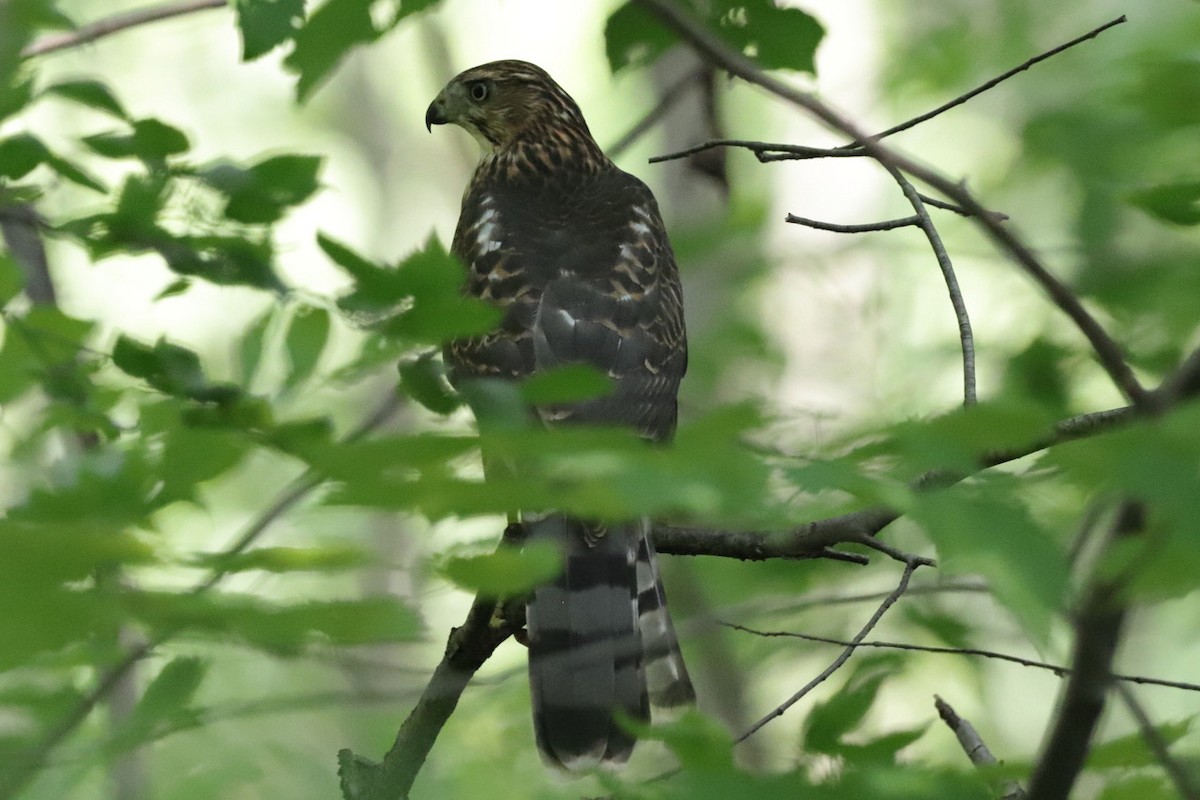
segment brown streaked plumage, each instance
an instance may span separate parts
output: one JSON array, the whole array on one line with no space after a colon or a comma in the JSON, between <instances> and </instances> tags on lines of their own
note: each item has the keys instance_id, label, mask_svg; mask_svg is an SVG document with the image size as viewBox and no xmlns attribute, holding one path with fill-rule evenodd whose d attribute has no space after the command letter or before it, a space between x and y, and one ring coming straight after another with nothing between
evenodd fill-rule
<instances>
[{"instance_id":1,"label":"brown streaked plumage","mask_svg":"<svg viewBox=\"0 0 1200 800\"><path fill-rule=\"evenodd\" d=\"M588 364L605 372L615 381L613 393L579 403L536 409L546 423L583 422L627 425L654 442L670 439L676 424L678 387L688 364L681 287L674 257L654 197L641 181L617 168L597 146L576 103L543 69L523 61L498 61L470 69L452 79L427 109L426 125L454 123L470 132L485 150L464 195L452 250L467 266L466 292L503 308L504 318L493 333L449 343L444 353L453 382L483 377L518 379L561 365ZM645 520L608 526L554 514L524 520L531 537L556 540L565 550L564 571L554 582L536 590L528 605L531 689L538 745L549 762L570 768L627 760L635 740L615 721L619 714L647 720L649 704L672 706L691 701L693 694L666 608Z\"/></svg>"}]
</instances>

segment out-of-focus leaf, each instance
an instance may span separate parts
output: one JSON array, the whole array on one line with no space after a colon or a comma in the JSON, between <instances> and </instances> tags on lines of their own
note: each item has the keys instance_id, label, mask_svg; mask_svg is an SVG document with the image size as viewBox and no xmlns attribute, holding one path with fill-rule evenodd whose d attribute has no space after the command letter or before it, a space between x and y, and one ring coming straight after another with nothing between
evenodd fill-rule
<instances>
[{"instance_id":1,"label":"out-of-focus leaf","mask_svg":"<svg viewBox=\"0 0 1200 800\"><path fill-rule=\"evenodd\" d=\"M1154 122L1165 127L1179 127L1200 124L1200 60L1194 58L1157 58L1141 59L1134 63L1136 83L1128 97L1129 101L1141 107Z\"/></svg>"},{"instance_id":2,"label":"out-of-focus leaf","mask_svg":"<svg viewBox=\"0 0 1200 800\"><path fill-rule=\"evenodd\" d=\"M0 254L0 309L4 306L24 288L24 276L21 270L11 256L7 254Z\"/></svg>"},{"instance_id":3,"label":"out-of-focus leaf","mask_svg":"<svg viewBox=\"0 0 1200 800\"><path fill-rule=\"evenodd\" d=\"M9 84L0 77L0 122L8 118L22 110L28 105L33 96L34 80L30 78L19 80Z\"/></svg>"},{"instance_id":4,"label":"out-of-focus leaf","mask_svg":"<svg viewBox=\"0 0 1200 800\"><path fill-rule=\"evenodd\" d=\"M526 402L535 405L578 402L610 394L614 388L612 379L599 370L589 365L575 364L536 374L521 383L521 396Z\"/></svg>"},{"instance_id":5,"label":"out-of-focus leaf","mask_svg":"<svg viewBox=\"0 0 1200 800\"><path fill-rule=\"evenodd\" d=\"M223 404L232 402L239 394L237 387L231 385L210 383L203 372L198 355L193 351L161 339L152 347L121 335L113 348L112 357L114 365L131 376L140 378L164 393L196 400Z\"/></svg>"},{"instance_id":6,"label":"out-of-focus leaf","mask_svg":"<svg viewBox=\"0 0 1200 800\"><path fill-rule=\"evenodd\" d=\"M330 330L330 315L326 310L314 307L297 308L290 321L285 339L285 344L291 367L286 380L288 387L294 387L300 385L312 375L326 347Z\"/></svg>"},{"instance_id":7,"label":"out-of-focus leaf","mask_svg":"<svg viewBox=\"0 0 1200 800\"><path fill-rule=\"evenodd\" d=\"M447 558L439 567L439 572L446 578L462 588L496 597L508 597L519 596L555 577L562 570L562 553L551 542L531 542L521 549L502 549L492 553L472 556Z\"/></svg>"},{"instance_id":8,"label":"out-of-focus leaf","mask_svg":"<svg viewBox=\"0 0 1200 800\"><path fill-rule=\"evenodd\" d=\"M401 390L410 398L429 410L440 415L447 415L452 413L462 405L462 400L447 382L441 360L432 353L426 353L411 361L402 361L399 366Z\"/></svg>"},{"instance_id":9,"label":"out-of-focus leaf","mask_svg":"<svg viewBox=\"0 0 1200 800\"><path fill-rule=\"evenodd\" d=\"M147 163L160 163L169 156L185 152L189 149L190 145L186 136L182 131L157 119L149 118L133 121L131 133L111 132L84 137L82 141L92 151L107 158L116 159L135 157Z\"/></svg>"},{"instance_id":10,"label":"out-of-focus leaf","mask_svg":"<svg viewBox=\"0 0 1200 800\"><path fill-rule=\"evenodd\" d=\"M204 181L225 195L227 199L223 214L229 219L248 224L272 223L281 218L287 209L306 201L319 187L317 176L323 160L318 156L281 155L268 158L246 168L227 163L219 163L206 168L199 173Z\"/></svg>"},{"instance_id":11,"label":"out-of-focus leaf","mask_svg":"<svg viewBox=\"0 0 1200 800\"><path fill-rule=\"evenodd\" d=\"M238 351L238 361L241 378L241 384L249 390L252 386L255 377L263 354L266 336L269 324L274 317L274 311L269 309L258 316L251 324L241 338Z\"/></svg>"},{"instance_id":12,"label":"out-of-focus leaf","mask_svg":"<svg viewBox=\"0 0 1200 800\"><path fill-rule=\"evenodd\" d=\"M157 630L171 630L181 627L192 631L234 636L272 653L295 654L307 645L321 641L344 645L414 640L420 633L420 625L412 611L393 598L381 597L342 601L316 601L289 606L275 606L253 597L214 593L198 595L142 592L129 594L124 598L131 614Z\"/></svg>"},{"instance_id":13,"label":"out-of-focus leaf","mask_svg":"<svg viewBox=\"0 0 1200 800\"><path fill-rule=\"evenodd\" d=\"M49 151L40 140L29 134L21 133L0 141L0 177L19 180L44 162L49 155Z\"/></svg>"},{"instance_id":14,"label":"out-of-focus leaf","mask_svg":"<svg viewBox=\"0 0 1200 800\"><path fill-rule=\"evenodd\" d=\"M1187 181L1156 186L1133 193L1130 197L1130 202L1158 220L1181 226L1190 226L1200 224L1200 181Z\"/></svg>"},{"instance_id":15,"label":"out-of-focus leaf","mask_svg":"<svg viewBox=\"0 0 1200 800\"><path fill-rule=\"evenodd\" d=\"M755 60L767 69L789 69L813 73L815 51L824 34L822 26L811 16L798 8L780 6L773 0L718 0L706 6L708 27L741 53ZM677 41L677 36L663 25L654 15L633 2L629 2L610 15L605 29L606 49L611 69L615 72L628 65L648 63Z\"/></svg>"},{"instance_id":16,"label":"out-of-focus leaf","mask_svg":"<svg viewBox=\"0 0 1200 800\"><path fill-rule=\"evenodd\" d=\"M1167 779L1158 775L1148 774L1136 774L1106 782L1097 800L1178 800L1179 794Z\"/></svg>"},{"instance_id":17,"label":"out-of-focus leaf","mask_svg":"<svg viewBox=\"0 0 1200 800\"><path fill-rule=\"evenodd\" d=\"M423 249L409 256L395 269L387 269L374 264L343 245L321 235L317 242L333 261L348 271L356 280L355 290L338 299L338 306L350 314L365 314L375 317L377 328L386 335L421 344L438 344L451 339L488 332L497 324L501 315L498 309L482 301L462 296L460 292L463 276L462 265L444 250L437 240L431 238Z\"/></svg>"},{"instance_id":18,"label":"out-of-focus leaf","mask_svg":"<svg viewBox=\"0 0 1200 800\"><path fill-rule=\"evenodd\" d=\"M43 94L57 96L81 105L103 112L120 119L127 119L128 115L119 101L107 86L98 80L86 79L59 80L43 89Z\"/></svg>"},{"instance_id":19,"label":"out-of-focus leaf","mask_svg":"<svg viewBox=\"0 0 1200 800\"><path fill-rule=\"evenodd\" d=\"M1159 765L1159 759L1149 747L1140 733L1133 733L1096 745L1088 755L1087 767L1095 770L1126 769ZM1191 730L1194 716L1183 720L1158 724L1155 728L1165 744L1169 746L1186 736Z\"/></svg>"},{"instance_id":20,"label":"out-of-focus leaf","mask_svg":"<svg viewBox=\"0 0 1200 800\"><path fill-rule=\"evenodd\" d=\"M174 658L163 667L147 687L127 723L128 727L121 738L146 738L151 735L155 726L161 723L170 722L191 714L187 708L192 701L207 671L207 664L200 658L188 656Z\"/></svg>"},{"instance_id":21,"label":"out-of-focus leaf","mask_svg":"<svg viewBox=\"0 0 1200 800\"><path fill-rule=\"evenodd\" d=\"M1046 643L1052 620L1061 607L1069 573L1065 553L1049 532L1037 524L1026 509L1015 501L1016 487L1012 478L996 477L937 491L918 493L912 496L909 513L923 528L938 548L940 566L948 575L979 574L984 576L998 598L1020 621L1027 632L1037 642Z\"/></svg>"},{"instance_id":22,"label":"out-of-focus leaf","mask_svg":"<svg viewBox=\"0 0 1200 800\"><path fill-rule=\"evenodd\" d=\"M362 566L370 561L368 555L358 548L336 545L308 547L263 547L249 550L232 557L227 557L220 554L200 554L192 560L198 566L229 572L257 570L275 573L284 573L302 571L338 571Z\"/></svg>"},{"instance_id":23,"label":"out-of-focus leaf","mask_svg":"<svg viewBox=\"0 0 1200 800\"><path fill-rule=\"evenodd\" d=\"M805 722L803 746L805 751L836 755L841 753L844 746L843 738L859 726L874 703L879 690L884 681L896 673L899 661L891 655L865 659L857 665L842 687L826 701L814 705Z\"/></svg>"},{"instance_id":24,"label":"out-of-focus leaf","mask_svg":"<svg viewBox=\"0 0 1200 800\"><path fill-rule=\"evenodd\" d=\"M930 634L939 642L945 646L962 649L971 648L970 635L973 628L957 616L937 611L925 611L909 603L899 609L907 621Z\"/></svg>"},{"instance_id":25,"label":"out-of-focus leaf","mask_svg":"<svg viewBox=\"0 0 1200 800\"><path fill-rule=\"evenodd\" d=\"M251 449L251 443L240 433L208 428L192 428L179 424L165 434L160 466L162 481L161 497L164 501L177 500L197 501L197 484L216 478L238 465Z\"/></svg>"},{"instance_id":26,"label":"out-of-focus leaf","mask_svg":"<svg viewBox=\"0 0 1200 800\"><path fill-rule=\"evenodd\" d=\"M292 38L305 20L304 0L237 0L236 8L243 45L242 59L248 61L256 59Z\"/></svg>"},{"instance_id":27,"label":"out-of-focus leaf","mask_svg":"<svg viewBox=\"0 0 1200 800\"><path fill-rule=\"evenodd\" d=\"M375 41L405 17L431 5L438 0L390 0L381 4L371 0L326 0L294 35L295 47L285 60L285 66L298 75L297 96L301 103L308 98L352 48Z\"/></svg>"}]
</instances>

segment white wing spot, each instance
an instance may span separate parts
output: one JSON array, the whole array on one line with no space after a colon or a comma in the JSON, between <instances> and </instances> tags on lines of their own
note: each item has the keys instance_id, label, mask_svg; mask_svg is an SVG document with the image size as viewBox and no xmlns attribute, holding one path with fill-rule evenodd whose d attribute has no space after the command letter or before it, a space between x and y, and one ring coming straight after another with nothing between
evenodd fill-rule
<instances>
[{"instance_id":1,"label":"white wing spot","mask_svg":"<svg viewBox=\"0 0 1200 800\"><path fill-rule=\"evenodd\" d=\"M648 222L653 222L653 216L644 208L640 206L634 206L632 210L637 215Z\"/></svg>"},{"instance_id":2,"label":"white wing spot","mask_svg":"<svg viewBox=\"0 0 1200 800\"><path fill-rule=\"evenodd\" d=\"M636 233L643 235L648 234L651 230L651 228L643 222L635 221L629 224L629 227Z\"/></svg>"}]
</instances>

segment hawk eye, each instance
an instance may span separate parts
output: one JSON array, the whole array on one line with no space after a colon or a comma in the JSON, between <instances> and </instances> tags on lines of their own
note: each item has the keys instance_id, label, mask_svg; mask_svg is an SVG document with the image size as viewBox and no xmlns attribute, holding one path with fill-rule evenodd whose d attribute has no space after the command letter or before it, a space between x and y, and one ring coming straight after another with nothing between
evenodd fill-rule
<instances>
[{"instance_id":1,"label":"hawk eye","mask_svg":"<svg viewBox=\"0 0 1200 800\"><path fill-rule=\"evenodd\" d=\"M468 88L470 96L474 101L479 102L486 100L489 94L489 86L483 81L476 81L469 84Z\"/></svg>"}]
</instances>

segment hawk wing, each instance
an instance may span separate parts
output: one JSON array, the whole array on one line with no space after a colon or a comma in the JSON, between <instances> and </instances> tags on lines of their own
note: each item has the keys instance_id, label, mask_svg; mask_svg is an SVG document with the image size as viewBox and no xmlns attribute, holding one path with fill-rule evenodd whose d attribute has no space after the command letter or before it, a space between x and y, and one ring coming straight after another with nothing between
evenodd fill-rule
<instances>
[{"instance_id":1,"label":"hawk wing","mask_svg":"<svg viewBox=\"0 0 1200 800\"><path fill-rule=\"evenodd\" d=\"M506 313L498 329L482 337L454 342L447 349L452 378L487 377L518 378L571 363L591 365L614 379L612 394L572 405L539 408L546 421L570 421L627 425L656 441L670 438L677 419L677 392L687 364L681 290L674 258L653 195L640 180L615 168L600 176L589 176L587 187L566 187L568 191L544 191L532 199L510 187L476 182L467 193L452 249L468 265L467 292L500 305Z\"/></svg>"}]
</instances>

